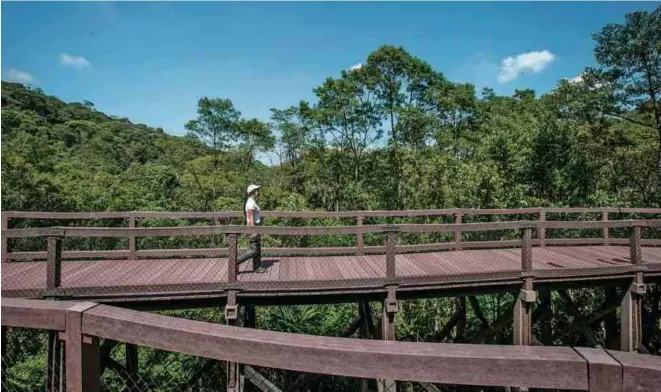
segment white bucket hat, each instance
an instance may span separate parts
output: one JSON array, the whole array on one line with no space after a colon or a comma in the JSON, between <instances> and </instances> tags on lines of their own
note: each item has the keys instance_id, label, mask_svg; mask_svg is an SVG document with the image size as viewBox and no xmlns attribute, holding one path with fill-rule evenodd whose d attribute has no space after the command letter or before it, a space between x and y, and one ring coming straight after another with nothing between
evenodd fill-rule
<instances>
[{"instance_id":1,"label":"white bucket hat","mask_svg":"<svg viewBox=\"0 0 661 392\"><path fill-rule=\"evenodd\" d=\"M260 189L262 187L257 185L252 184L248 186L247 189L246 193L249 195L256 190Z\"/></svg>"}]
</instances>

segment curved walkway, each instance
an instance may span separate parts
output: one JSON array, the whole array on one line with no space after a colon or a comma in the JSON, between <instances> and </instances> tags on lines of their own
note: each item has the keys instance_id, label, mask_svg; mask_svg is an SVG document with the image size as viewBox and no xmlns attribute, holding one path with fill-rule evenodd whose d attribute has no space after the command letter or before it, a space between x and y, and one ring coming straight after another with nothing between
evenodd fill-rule
<instances>
[{"instance_id":1,"label":"curved walkway","mask_svg":"<svg viewBox=\"0 0 661 392\"><path fill-rule=\"evenodd\" d=\"M382 255L351 256L277 257L264 257L263 261L268 267L265 274L248 272L250 261L240 265L236 283L228 283L228 260L224 258L142 260L68 261L62 262L61 281L57 295L75 298L92 298L101 302L155 299L192 299L207 296L222 296L227 289L239 290L243 296L273 297L274 301L289 296L313 295L332 296L354 294L381 293L387 285L397 285L399 293L415 296L431 291L494 286L502 287L521 284L521 248L506 249L470 250L407 254L396 254L395 259L395 277L386 277L386 257ZM629 246L585 246L559 247L533 248L532 257L533 262L532 271L536 284L580 281L587 284L598 280L628 278L643 270L645 277L661 276L661 247L642 247L642 265L631 265ZM2 265L2 297L40 297L46 288L47 262L11 262Z\"/></svg>"}]
</instances>

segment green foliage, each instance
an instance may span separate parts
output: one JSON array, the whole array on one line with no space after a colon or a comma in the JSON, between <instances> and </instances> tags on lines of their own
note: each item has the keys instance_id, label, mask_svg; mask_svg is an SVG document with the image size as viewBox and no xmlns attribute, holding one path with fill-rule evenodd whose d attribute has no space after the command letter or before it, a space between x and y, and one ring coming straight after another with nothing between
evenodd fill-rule
<instances>
[{"instance_id":1,"label":"green foliage","mask_svg":"<svg viewBox=\"0 0 661 392\"><path fill-rule=\"evenodd\" d=\"M182 137L101 113L90 102L68 103L16 83L2 82L2 210L79 211L212 211L241 209L247 183L263 184L260 206L266 210L355 210L463 208L508 208L539 206L599 206L660 207L661 199L661 7L654 11L629 14L623 24L610 24L594 35L597 66L586 70L581 81L560 81L553 90L539 97L534 90L518 90L511 96L500 96L486 88L478 98L473 85L452 82L428 63L400 47L384 45L369 54L363 66L322 82L314 91L317 100L273 111L270 123L244 118L230 99L201 98L196 118L186 124L189 134ZM290 332L337 336L356 316L355 304L259 308L258 327ZM435 341L457 305L451 300L406 301L398 315L398 340ZM25 333L11 333L9 347L15 353L10 379L17 390L38 390L43 383L44 341ZM199 359L152 350L141 353L140 363L157 383L181 383L201 365ZM264 236L264 246L353 246L353 236L297 237ZM138 239L138 248L223 247L223 238ZM479 295L478 303L490 323L497 321L511 305L511 295ZM567 327L574 316L559 314L554 324L537 331L555 344L584 344L578 337L555 338L550 333ZM127 248L125 240L93 239L66 242L66 249ZM268 219L265 225L341 225L354 223L340 219ZM579 292L573 300L585 311L597 309L605 299L593 292ZM225 224L231 221L141 220L143 226ZM172 315L222 323L222 315L216 310L192 310ZM481 327L469 305L468 321L451 340L474 335ZM449 239L441 234L410 235L399 238L404 243L422 243ZM513 232L469 234L465 240L513 238ZM259 154L278 151L281 162L269 168L258 161ZM12 245L15 250L44 249L39 241L25 241ZM364 223L433 222L426 219L375 219ZM123 387L120 378L108 375L104 381L112 390ZM365 245L383 245L383 235L367 235ZM590 234L586 231L547 231L547 236ZM207 382L210 389L222 376L219 366ZM488 343L508 341L508 331L490 339ZM83 224L116 226L124 223L106 221ZM111 355L121 362L123 352L117 348ZM657 338L647 344L658 349L661 345ZM578 219L560 215L546 219ZM493 217L467 218L485 222ZM177 362L177 370L165 366ZM373 309L375 320L381 309ZM434 222L450 222L439 217Z\"/></svg>"}]
</instances>

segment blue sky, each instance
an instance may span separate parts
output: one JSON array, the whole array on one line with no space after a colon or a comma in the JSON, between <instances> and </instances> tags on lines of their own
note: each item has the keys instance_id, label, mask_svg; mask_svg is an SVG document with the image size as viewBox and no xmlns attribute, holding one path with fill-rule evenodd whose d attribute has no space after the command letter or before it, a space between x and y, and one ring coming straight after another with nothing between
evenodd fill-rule
<instances>
[{"instance_id":1,"label":"blue sky","mask_svg":"<svg viewBox=\"0 0 661 392\"><path fill-rule=\"evenodd\" d=\"M561 79L577 77L593 60L591 35L607 23L623 21L625 13L640 10L653 10L659 3L610 2L450 3L252 3L98 2L42 3L2 2L2 78L29 82L66 101L90 100L101 111L164 129L171 134L182 135L185 122L195 117L197 101L202 96L229 98L245 116L268 120L271 107L285 108L303 99L314 99L312 89L329 76L338 76L340 71L365 61L368 54L384 44L402 45L412 54L422 58L453 81L474 83L479 90L487 84L501 94L510 94L515 88L532 88L543 94Z\"/></svg>"}]
</instances>

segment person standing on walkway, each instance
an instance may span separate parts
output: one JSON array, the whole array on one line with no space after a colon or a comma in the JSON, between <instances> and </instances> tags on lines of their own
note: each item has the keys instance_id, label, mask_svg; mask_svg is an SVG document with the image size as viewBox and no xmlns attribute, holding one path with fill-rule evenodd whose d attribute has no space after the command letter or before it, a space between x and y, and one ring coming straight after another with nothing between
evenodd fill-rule
<instances>
[{"instance_id":1,"label":"person standing on walkway","mask_svg":"<svg viewBox=\"0 0 661 392\"><path fill-rule=\"evenodd\" d=\"M246 222L246 226L259 226L262 222L261 211L256 201L259 196L259 190L261 186L252 184L248 186L246 191L247 197L244 207ZM255 272L260 273L266 272L266 269L261 264L261 239L259 234L251 234L249 238L251 251L253 251L255 255L253 258L253 268Z\"/></svg>"}]
</instances>

